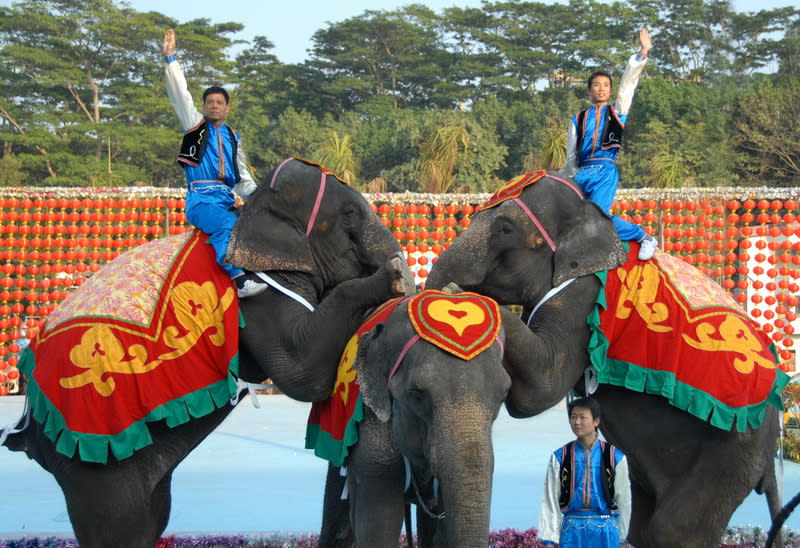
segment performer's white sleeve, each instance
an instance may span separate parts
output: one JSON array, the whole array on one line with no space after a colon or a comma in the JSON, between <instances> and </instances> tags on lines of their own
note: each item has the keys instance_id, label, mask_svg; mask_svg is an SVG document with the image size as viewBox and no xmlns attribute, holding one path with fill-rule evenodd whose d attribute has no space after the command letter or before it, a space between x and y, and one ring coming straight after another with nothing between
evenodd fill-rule
<instances>
[{"instance_id":1,"label":"performer's white sleeve","mask_svg":"<svg viewBox=\"0 0 800 548\"><path fill-rule=\"evenodd\" d=\"M614 480L615 500L618 508L619 514L617 521L621 540L626 540L629 527L631 511L631 495L627 456L624 456L617 464L615 470L615 482Z\"/></svg>"},{"instance_id":2,"label":"performer's white sleeve","mask_svg":"<svg viewBox=\"0 0 800 548\"><path fill-rule=\"evenodd\" d=\"M562 169L558 171L559 175L567 177L574 177L578 170L577 145L577 129L575 128L574 117L570 122L567 136L566 151L566 161Z\"/></svg>"},{"instance_id":3,"label":"performer's white sleeve","mask_svg":"<svg viewBox=\"0 0 800 548\"><path fill-rule=\"evenodd\" d=\"M165 81L168 97L178 117L184 131L192 128L198 124L203 120L203 115L196 108L180 65L176 60L165 64Z\"/></svg>"},{"instance_id":4,"label":"performer's white sleeve","mask_svg":"<svg viewBox=\"0 0 800 548\"><path fill-rule=\"evenodd\" d=\"M559 489L558 475L560 467L555 455L551 455L546 474L544 490L539 516L538 529L538 538L542 541L549 541L555 543L559 543L560 539L560 529L563 516L560 510L559 501L560 487Z\"/></svg>"},{"instance_id":5,"label":"performer's white sleeve","mask_svg":"<svg viewBox=\"0 0 800 548\"><path fill-rule=\"evenodd\" d=\"M641 58L637 55L632 55L629 59L619 85L616 101L614 107L618 114L628 114L629 110L631 106L635 90L638 84L639 78L643 68L647 62L647 57Z\"/></svg>"},{"instance_id":6,"label":"performer's white sleeve","mask_svg":"<svg viewBox=\"0 0 800 548\"><path fill-rule=\"evenodd\" d=\"M248 170L242 146L238 146L237 161L240 178L240 181L233 187L233 191L239 196L244 199L248 197L256 188L256 184Z\"/></svg>"}]
</instances>

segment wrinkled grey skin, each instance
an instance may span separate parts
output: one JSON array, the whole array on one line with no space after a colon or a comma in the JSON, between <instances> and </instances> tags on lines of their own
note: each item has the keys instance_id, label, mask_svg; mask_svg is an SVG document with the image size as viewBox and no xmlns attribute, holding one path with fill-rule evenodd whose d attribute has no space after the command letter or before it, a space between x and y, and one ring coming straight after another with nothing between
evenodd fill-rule
<instances>
[{"instance_id":1,"label":"wrinkled grey skin","mask_svg":"<svg viewBox=\"0 0 800 548\"><path fill-rule=\"evenodd\" d=\"M309 301L316 309L310 313L305 307L274 290L240 301L240 308L248 325L240 331L240 376L249 382L261 382L268 377L288 396L308 402L326 398L330 393L343 347L358 327L366 311L392 297L414 292L413 279L400 255L399 246L359 193L328 175L322 206L310 237L304 235L319 185L320 169L293 160L282 171L273 190L262 184L246 205L235 232L230 253L232 260L244 268L269 270L271 276ZM12 451L23 451L53 475L63 491L74 532L82 548L152 548L167 525L170 511L170 486L173 470L234 408L228 404L210 414L172 429L159 422L149 424L153 443L123 461L112 460L106 465L83 463L58 453L35 420L24 433L9 437L5 444ZM268 522L254 524L254 528L270 527Z\"/></svg>"},{"instance_id":2,"label":"wrinkled grey skin","mask_svg":"<svg viewBox=\"0 0 800 548\"><path fill-rule=\"evenodd\" d=\"M589 335L586 321L601 285L590 273L615 267L625 260L611 222L592 202L584 201L562 183L546 178L526 188L521 199L538 218L557 245L554 253L522 209L511 200L475 215L471 225L434 264L426 285L433 290L453 281L463 289L479 292L506 304L522 304L525 319L548 290L571 276L578 279L541 307L528 328L520 321L503 318L508 340L504 361L513 381L506 407L513 416L526 417L538 414L559 402L573 388L583 391L582 377L588 358L586 351ZM741 433L724 431L670 405L665 398L603 384L594 395L603 408L602 430L607 439L625 452L629 459L633 504L629 541L637 547L716 547L731 515L752 489L766 494L771 516L779 510L773 459L778 428L777 411L770 406L762 427Z\"/></svg>"},{"instance_id":3,"label":"wrinkled grey skin","mask_svg":"<svg viewBox=\"0 0 800 548\"><path fill-rule=\"evenodd\" d=\"M402 454L409 458L422 499L433 513L445 512L442 520L423 518L418 522L420 546L437 546L459 548L484 548L488 545L490 503L494 462L491 429L510 386L510 380L502 365L500 345L496 343L470 361L464 361L422 340L415 343L407 353L391 382L386 381L405 343L415 334L404 305L400 305L386 322L362 337L355 366L365 405L365 417L359 425L359 442L351 448L347 464L347 486L353 538L339 544L371 548L396 548L404 515L405 501L403 493L405 477ZM333 466L326 487L329 497L341 494L341 483ZM325 527L334 527L332 511L330 499L326 503ZM439 480L439 499L431 500L433 477ZM329 533L320 543L320 547L337 545ZM345 502L338 510L348 507Z\"/></svg>"}]
</instances>

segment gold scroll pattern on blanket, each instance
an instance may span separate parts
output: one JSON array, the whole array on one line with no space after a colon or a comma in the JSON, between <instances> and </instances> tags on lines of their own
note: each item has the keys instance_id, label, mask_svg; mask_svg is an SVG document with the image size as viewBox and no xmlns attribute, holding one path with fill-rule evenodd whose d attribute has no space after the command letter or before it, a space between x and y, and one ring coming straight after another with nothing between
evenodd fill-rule
<instances>
[{"instance_id":1,"label":"gold scroll pattern on blanket","mask_svg":"<svg viewBox=\"0 0 800 548\"><path fill-rule=\"evenodd\" d=\"M628 319L634 310L647 323L647 328L655 332L664 333L673 331L672 326L664 324L669 318L669 309L666 304L657 301L660 280L658 268L649 262L642 265L635 265L629 270L620 267L616 271L622 285L616 311L617 319Z\"/></svg>"},{"instance_id":2,"label":"gold scroll pattern on blanket","mask_svg":"<svg viewBox=\"0 0 800 548\"><path fill-rule=\"evenodd\" d=\"M713 319L725 315L718 326L708 320L689 324L694 325L695 337L688 333L683 333L682 338L689 346L702 351L717 352L721 351L738 353L741 357L733 359L733 366L739 373L750 374L756 366L772 369L776 367L775 363L761 354L763 347L762 343L755 335L752 328L732 311L712 315ZM656 299L661 281L660 270L651 262L647 262L642 265L636 264L629 270L619 267L616 271L622 284L616 310L616 317L620 319L628 319L634 311L640 316L650 330L660 333L666 333L673 330L672 326L664 324L669 320L669 307Z\"/></svg>"},{"instance_id":3,"label":"gold scroll pattern on blanket","mask_svg":"<svg viewBox=\"0 0 800 548\"><path fill-rule=\"evenodd\" d=\"M348 405L350 388L356 379L357 373L353 368L354 363L358 349L360 338L360 334L355 334L349 340L342 355L337 371L337 377L331 394L334 398L338 392L345 406Z\"/></svg>"},{"instance_id":4,"label":"gold scroll pattern on blanket","mask_svg":"<svg viewBox=\"0 0 800 548\"><path fill-rule=\"evenodd\" d=\"M115 374L144 374L156 368L166 361L177 359L185 354L198 343L207 331L213 328L208 336L211 343L219 348L225 341L223 317L235 298L232 287L227 289L220 299L213 282L208 281L201 285L194 282L185 282L176 286L172 292L170 302L181 329L174 325L168 326L162 333L161 341L172 351L163 353L151 360L147 348L140 344L133 344L126 349L123 343L107 325L95 325L84 333L79 344L71 349L69 356L73 364L84 371L74 376L61 378L59 382L62 387L70 389L92 384L95 390L103 396L110 396L116 388ZM132 355L132 359L125 358Z\"/></svg>"}]
</instances>

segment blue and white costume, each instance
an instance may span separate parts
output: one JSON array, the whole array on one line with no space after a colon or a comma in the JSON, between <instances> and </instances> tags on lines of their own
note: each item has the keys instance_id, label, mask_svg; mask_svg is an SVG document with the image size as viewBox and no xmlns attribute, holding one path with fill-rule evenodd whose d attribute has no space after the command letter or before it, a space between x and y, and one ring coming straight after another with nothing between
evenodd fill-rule
<instances>
[{"instance_id":1,"label":"blue and white costume","mask_svg":"<svg viewBox=\"0 0 800 548\"><path fill-rule=\"evenodd\" d=\"M574 178L589 199L598 204L605 213L609 213L619 182L619 173L615 162L620 150L618 135L616 144L604 147L602 143L609 117L615 115L620 124L624 127L642 69L647 61L647 57L632 55L628 62L619 85L616 102L612 105L590 106L585 112L585 116L578 114L572 117L568 133L567 146L567 160L560 174ZM646 235L641 227L612 215L615 228L621 240L632 241L641 241ZM578 127L580 118L583 119L582 127ZM577 141L581 134L581 142L579 147Z\"/></svg>"},{"instance_id":2,"label":"blue and white costume","mask_svg":"<svg viewBox=\"0 0 800 548\"><path fill-rule=\"evenodd\" d=\"M239 136L223 123L219 127L205 121L203 114L196 109L184 75L178 62L171 56L166 59L165 70L165 82L169 99L185 132L197 129L201 124L205 124L205 146L197 164L182 163L187 180L186 211L187 220L194 226L210 235L209 242L214 248L217 261L233 279L244 271L224 262L232 231L238 218L232 211L235 201L235 194L245 199L257 187L247 168L242 148L238 146Z\"/></svg>"},{"instance_id":3,"label":"blue and white costume","mask_svg":"<svg viewBox=\"0 0 800 548\"><path fill-rule=\"evenodd\" d=\"M548 466L538 525L538 538L546 545L558 544L563 548L590 548L618 547L627 536L631 509L631 499L627 459L620 449L612 447L614 468L613 495L616 511L606 499L606 490L603 486L604 477L603 442L596 440L589 451L576 441L571 442L574 461L571 465L571 485L564 486L567 496L572 495L564 512L558 499L563 495L560 476L566 446L558 449L551 456Z\"/></svg>"}]
</instances>

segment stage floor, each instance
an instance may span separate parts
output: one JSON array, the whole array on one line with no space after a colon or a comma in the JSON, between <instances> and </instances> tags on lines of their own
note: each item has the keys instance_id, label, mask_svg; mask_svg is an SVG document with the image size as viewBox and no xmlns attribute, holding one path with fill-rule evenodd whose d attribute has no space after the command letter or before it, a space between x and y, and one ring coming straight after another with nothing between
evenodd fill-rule
<instances>
[{"instance_id":1,"label":"stage floor","mask_svg":"<svg viewBox=\"0 0 800 548\"><path fill-rule=\"evenodd\" d=\"M233 412L178 468L174 474L172 514L165 534L213 533L318 532L321 520L322 498L326 464L303 446L309 404L297 402L281 395L259 396L260 410L247 397ZM536 526L547 460L551 451L572 437L563 403L536 417L522 420L510 418L503 408L494 426L495 467L491 523L492 530L508 528L526 529ZM61 492L53 477L23 455L0 448L0 538L15 538L23 536L70 535L71 529ZM765 497L751 493L730 520L730 526L755 526L768 529L770 524ZM19 396L0 397L0 425L15 422L21 413L25 398ZM800 465L784 461L784 500L800 491ZM800 512L795 512L785 525L800 530Z\"/></svg>"}]
</instances>

